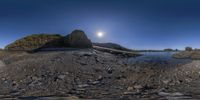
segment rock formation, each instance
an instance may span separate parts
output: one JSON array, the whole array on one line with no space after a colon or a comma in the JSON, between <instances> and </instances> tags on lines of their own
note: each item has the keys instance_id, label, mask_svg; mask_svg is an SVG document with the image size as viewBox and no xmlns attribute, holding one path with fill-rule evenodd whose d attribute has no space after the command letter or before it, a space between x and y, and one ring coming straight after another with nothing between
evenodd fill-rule
<instances>
[{"instance_id":1,"label":"rock formation","mask_svg":"<svg viewBox=\"0 0 200 100\"><path fill-rule=\"evenodd\" d=\"M87 37L83 31L79 30L74 30L71 34L67 35L64 39L64 43L66 47L70 47L81 48L88 48L92 47L92 43L91 42Z\"/></svg>"},{"instance_id":2,"label":"rock formation","mask_svg":"<svg viewBox=\"0 0 200 100\"><path fill-rule=\"evenodd\" d=\"M35 34L25 37L14 42L10 44L5 47L6 50L10 50L27 51L38 50L42 48L50 48L65 47L82 48L88 48L92 47L92 44L90 40L89 40L84 32L80 30L75 30L70 34L64 37L58 34Z\"/></svg>"}]
</instances>

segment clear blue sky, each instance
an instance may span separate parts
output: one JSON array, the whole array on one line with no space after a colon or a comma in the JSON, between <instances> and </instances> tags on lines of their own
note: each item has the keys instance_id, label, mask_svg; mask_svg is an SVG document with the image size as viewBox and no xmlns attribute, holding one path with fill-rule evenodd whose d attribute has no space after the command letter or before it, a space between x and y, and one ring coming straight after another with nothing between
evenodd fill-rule
<instances>
[{"instance_id":1,"label":"clear blue sky","mask_svg":"<svg viewBox=\"0 0 200 100\"><path fill-rule=\"evenodd\" d=\"M95 42L111 42L118 43L126 47L138 49L152 49L175 48L182 49L186 46L191 46L196 48L200 48L200 0L0 0L0 47L3 47L8 44L15 40L30 34L37 33L59 33L63 35L67 35L68 34L75 29L79 29L84 30L90 39ZM102 31L106 33L103 38L97 38L95 34L98 31Z\"/></svg>"}]
</instances>

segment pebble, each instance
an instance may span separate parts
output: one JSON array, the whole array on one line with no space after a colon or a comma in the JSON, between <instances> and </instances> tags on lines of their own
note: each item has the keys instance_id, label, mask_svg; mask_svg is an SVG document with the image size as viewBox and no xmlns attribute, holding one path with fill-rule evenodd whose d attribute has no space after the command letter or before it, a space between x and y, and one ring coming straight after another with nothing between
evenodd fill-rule
<instances>
[{"instance_id":1,"label":"pebble","mask_svg":"<svg viewBox=\"0 0 200 100\"><path fill-rule=\"evenodd\" d=\"M59 75L58 78L59 79L63 80L64 79L66 75Z\"/></svg>"},{"instance_id":2,"label":"pebble","mask_svg":"<svg viewBox=\"0 0 200 100\"><path fill-rule=\"evenodd\" d=\"M101 76L98 76L97 81L102 81L103 80L103 76L99 75Z\"/></svg>"},{"instance_id":3,"label":"pebble","mask_svg":"<svg viewBox=\"0 0 200 100\"><path fill-rule=\"evenodd\" d=\"M96 85L100 83L100 81L95 81L91 83L94 85Z\"/></svg>"},{"instance_id":4,"label":"pebble","mask_svg":"<svg viewBox=\"0 0 200 100\"><path fill-rule=\"evenodd\" d=\"M134 95L136 93L134 92L124 92L124 95Z\"/></svg>"},{"instance_id":5,"label":"pebble","mask_svg":"<svg viewBox=\"0 0 200 100\"><path fill-rule=\"evenodd\" d=\"M133 89L133 87L128 87L127 89L128 91L132 91Z\"/></svg>"},{"instance_id":6,"label":"pebble","mask_svg":"<svg viewBox=\"0 0 200 100\"><path fill-rule=\"evenodd\" d=\"M134 88L137 89L141 89L144 88L140 85L135 85Z\"/></svg>"},{"instance_id":7,"label":"pebble","mask_svg":"<svg viewBox=\"0 0 200 100\"><path fill-rule=\"evenodd\" d=\"M167 84L171 81L167 80L163 80L164 85L165 84Z\"/></svg>"}]
</instances>

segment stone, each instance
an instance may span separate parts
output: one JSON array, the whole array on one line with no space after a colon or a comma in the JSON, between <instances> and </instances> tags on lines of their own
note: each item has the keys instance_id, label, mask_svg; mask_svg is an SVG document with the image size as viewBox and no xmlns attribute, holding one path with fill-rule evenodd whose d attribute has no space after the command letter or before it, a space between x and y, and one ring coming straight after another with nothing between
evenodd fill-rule
<instances>
[{"instance_id":1,"label":"stone","mask_svg":"<svg viewBox=\"0 0 200 100\"><path fill-rule=\"evenodd\" d=\"M129 91L131 91L135 88L131 87L128 87L127 90Z\"/></svg>"},{"instance_id":2,"label":"stone","mask_svg":"<svg viewBox=\"0 0 200 100\"><path fill-rule=\"evenodd\" d=\"M136 93L134 92L125 92L122 94L127 95L134 95Z\"/></svg>"},{"instance_id":3,"label":"stone","mask_svg":"<svg viewBox=\"0 0 200 100\"><path fill-rule=\"evenodd\" d=\"M59 79L63 80L66 76L67 75L59 75L58 78Z\"/></svg>"},{"instance_id":4,"label":"stone","mask_svg":"<svg viewBox=\"0 0 200 100\"><path fill-rule=\"evenodd\" d=\"M87 84L81 84L77 86L80 88L84 88L90 86Z\"/></svg>"},{"instance_id":5,"label":"stone","mask_svg":"<svg viewBox=\"0 0 200 100\"><path fill-rule=\"evenodd\" d=\"M97 79L97 81L102 81L103 79L103 78L100 74Z\"/></svg>"},{"instance_id":6,"label":"stone","mask_svg":"<svg viewBox=\"0 0 200 100\"><path fill-rule=\"evenodd\" d=\"M135 85L134 88L137 89L141 89L144 88L140 85Z\"/></svg>"},{"instance_id":7,"label":"stone","mask_svg":"<svg viewBox=\"0 0 200 100\"><path fill-rule=\"evenodd\" d=\"M185 95L179 92L170 93L164 92L159 92L158 95L163 96L182 96Z\"/></svg>"},{"instance_id":8,"label":"stone","mask_svg":"<svg viewBox=\"0 0 200 100\"><path fill-rule=\"evenodd\" d=\"M100 83L100 81L95 81L91 83L94 85L96 85Z\"/></svg>"},{"instance_id":9,"label":"stone","mask_svg":"<svg viewBox=\"0 0 200 100\"><path fill-rule=\"evenodd\" d=\"M169 80L163 80L164 85L165 84L167 84L171 81Z\"/></svg>"}]
</instances>

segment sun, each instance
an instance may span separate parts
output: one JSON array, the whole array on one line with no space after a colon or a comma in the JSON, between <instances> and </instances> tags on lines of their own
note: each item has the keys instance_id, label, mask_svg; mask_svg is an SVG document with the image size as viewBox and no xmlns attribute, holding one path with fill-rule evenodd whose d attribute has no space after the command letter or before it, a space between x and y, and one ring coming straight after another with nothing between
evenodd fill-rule
<instances>
[{"instance_id":1,"label":"sun","mask_svg":"<svg viewBox=\"0 0 200 100\"><path fill-rule=\"evenodd\" d=\"M97 37L101 38L105 35L104 34L103 32L97 32Z\"/></svg>"}]
</instances>

